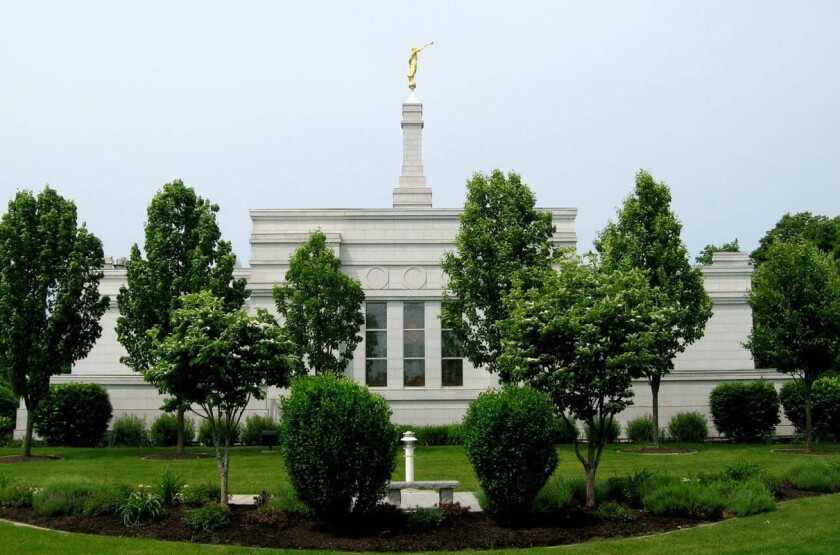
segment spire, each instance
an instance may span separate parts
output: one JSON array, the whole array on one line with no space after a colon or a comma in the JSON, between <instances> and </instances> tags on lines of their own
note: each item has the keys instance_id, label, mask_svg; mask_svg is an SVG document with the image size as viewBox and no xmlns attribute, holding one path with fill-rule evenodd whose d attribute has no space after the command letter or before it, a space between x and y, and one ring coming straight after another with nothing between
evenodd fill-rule
<instances>
[{"instance_id":1,"label":"spire","mask_svg":"<svg viewBox=\"0 0 840 555\"><path fill-rule=\"evenodd\" d=\"M422 115L422 104L416 97L413 90L402 106L403 152L403 163L398 187L393 190L393 208L398 209L409 209L416 208L423 209L432 207L432 191L427 187L422 164L422 130L424 126Z\"/></svg>"}]
</instances>

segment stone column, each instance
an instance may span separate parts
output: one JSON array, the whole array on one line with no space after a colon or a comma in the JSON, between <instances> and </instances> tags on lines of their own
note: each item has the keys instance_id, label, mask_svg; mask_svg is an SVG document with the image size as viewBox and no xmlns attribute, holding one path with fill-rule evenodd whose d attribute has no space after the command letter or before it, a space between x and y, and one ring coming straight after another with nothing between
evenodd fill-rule
<instances>
[{"instance_id":1,"label":"stone column","mask_svg":"<svg viewBox=\"0 0 840 555\"><path fill-rule=\"evenodd\" d=\"M403 163L398 187L393 190L393 208L398 209L409 209L414 208L427 209L432 207L432 191L427 187L425 177L423 173L422 154L422 130L424 126L422 115L422 104L412 91L409 97L402 105L403 153Z\"/></svg>"}]
</instances>

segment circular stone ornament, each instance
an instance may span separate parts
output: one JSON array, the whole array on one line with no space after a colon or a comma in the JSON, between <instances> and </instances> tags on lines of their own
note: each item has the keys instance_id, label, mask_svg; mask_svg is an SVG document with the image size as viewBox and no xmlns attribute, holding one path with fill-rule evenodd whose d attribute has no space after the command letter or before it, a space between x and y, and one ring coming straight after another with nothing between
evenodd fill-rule
<instances>
[{"instance_id":1,"label":"circular stone ornament","mask_svg":"<svg viewBox=\"0 0 840 555\"><path fill-rule=\"evenodd\" d=\"M388 272L384 269L380 267L375 267L370 269L366 272L365 279L368 288L373 289L383 289L388 285L389 279Z\"/></svg>"},{"instance_id":2,"label":"circular stone ornament","mask_svg":"<svg viewBox=\"0 0 840 555\"><path fill-rule=\"evenodd\" d=\"M424 270L413 266L405 271L403 281L407 289L419 289L425 285L426 281L426 274Z\"/></svg>"}]
</instances>

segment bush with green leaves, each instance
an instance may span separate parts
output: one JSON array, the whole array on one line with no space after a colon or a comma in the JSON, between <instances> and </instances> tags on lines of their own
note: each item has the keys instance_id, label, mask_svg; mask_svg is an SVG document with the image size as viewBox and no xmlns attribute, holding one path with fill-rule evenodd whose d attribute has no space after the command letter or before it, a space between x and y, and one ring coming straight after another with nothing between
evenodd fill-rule
<instances>
[{"instance_id":1,"label":"bush with green leaves","mask_svg":"<svg viewBox=\"0 0 840 555\"><path fill-rule=\"evenodd\" d=\"M641 503L641 499L651 486L661 484L661 480L655 478L655 473L646 469L642 469L631 473L627 473L623 476L614 476L609 478L606 482L606 497L611 500L628 503L634 506L639 506Z\"/></svg>"},{"instance_id":2,"label":"bush with green leaves","mask_svg":"<svg viewBox=\"0 0 840 555\"><path fill-rule=\"evenodd\" d=\"M113 483L106 483L104 484L99 484L84 501L82 505L82 514L90 516L113 515L131 494L131 488L123 484Z\"/></svg>"},{"instance_id":3,"label":"bush with green leaves","mask_svg":"<svg viewBox=\"0 0 840 555\"><path fill-rule=\"evenodd\" d=\"M532 502L532 509L537 512L542 513L549 513L563 510L569 507L572 503L574 496L573 490L571 484L556 473L551 475Z\"/></svg>"},{"instance_id":4,"label":"bush with green leaves","mask_svg":"<svg viewBox=\"0 0 840 555\"><path fill-rule=\"evenodd\" d=\"M840 492L840 463L829 464L823 461L806 461L795 465L787 469L783 476L783 480L792 487L796 489L826 493L833 493Z\"/></svg>"},{"instance_id":5,"label":"bush with green leaves","mask_svg":"<svg viewBox=\"0 0 840 555\"><path fill-rule=\"evenodd\" d=\"M812 417L815 436L818 441L840 441L840 376L836 375L822 377L815 381L812 387ZM800 433L804 433L806 427L805 422L805 401L804 388L800 382L790 381L781 388L780 399L786 416Z\"/></svg>"},{"instance_id":6,"label":"bush with green leaves","mask_svg":"<svg viewBox=\"0 0 840 555\"><path fill-rule=\"evenodd\" d=\"M552 434L552 441L556 444L572 444L579 437L580 431L577 426L577 423L571 418L567 419L563 417L555 417L554 422L554 428Z\"/></svg>"},{"instance_id":7,"label":"bush with green leaves","mask_svg":"<svg viewBox=\"0 0 840 555\"><path fill-rule=\"evenodd\" d=\"M10 388L4 383L0 382L0 418L7 418L11 420L13 426L16 419L17 411L19 404L18 398L14 394Z\"/></svg>"},{"instance_id":8,"label":"bush with green leaves","mask_svg":"<svg viewBox=\"0 0 840 555\"><path fill-rule=\"evenodd\" d=\"M33 503L33 498L36 487L27 484L9 483L0 488L0 507L9 508L20 508L31 507Z\"/></svg>"},{"instance_id":9,"label":"bush with green leaves","mask_svg":"<svg viewBox=\"0 0 840 555\"><path fill-rule=\"evenodd\" d=\"M35 415L34 429L50 446L91 447L99 445L102 441L112 414L112 407L106 390L98 384L76 383L52 385L49 392L39 405Z\"/></svg>"},{"instance_id":10,"label":"bush with green leaves","mask_svg":"<svg viewBox=\"0 0 840 555\"><path fill-rule=\"evenodd\" d=\"M0 416L0 446L6 443L12 436L15 426L15 420L5 416Z\"/></svg>"},{"instance_id":11,"label":"bush with green leaves","mask_svg":"<svg viewBox=\"0 0 840 555\"><path fill-rule=\"evenodd\" d=\"M546 395L528 386L507 386L482 393L470 405L463 421L464 448L476 474L482 490L487 497L489 510L499 520L507 520L520 515L527 510L557 466L558 460L556 450L551 438L555 423L552 403Z\"/></svg>"},{"instance_id":12,"label":"bush with green leaves","mask_svg":"<svg viewBox=\"0 0 840 555\"><path fill-rule=\"evenodd\" d=\"M447 425L430 425L426 426L414 425L400 425L396 426L397 432L400 437L407 431L413 431L417 440L416 446L463 445L463 440L460 424L449 424Z\"/></svg>"},{"instance_id":13,"label":"bush with green leaves","mask_svg":"<svg viewBox=\"0 0 840 555\"><path fill-rule=\"evenodd\" d=\"M187 484L182 486L178 495L179 504L189 507L200 507L210 502L219 503L221 498L220 484L216 483L205 483L193 485Z\"/></svg>"},{"instance_id":14,"label":"bush with green leaves","mask_svg":"<svg viewBox=\"0 0 840 555\"><path fill-rule=\"evenodd\" d=\"M764 381L749 382L733 382L720 384L713 389L709 398L710 410L714 424L719 433L737 442L746 442L764 440L771 438L776 426L780 421L779 414L779 397L772 384Z\"/></svg>"},{"instance_id":15,"label":"bush with green leaves","mask_svg":"<svg viewBox=\"0 0 840 555\"><path fill-rule=\"evenodd\" d=\"M32 503L34 511L39 515L49 517L73 514L82 514L88 499L99 489L98 485L87 480L71 478L59 478L49 482L34 495Z\"/></svg>"},{"instance_id":16,"label":"bush with green leaves","mask_svg":"<svg viewBox=\"0 0 840 555\"><path fill-rule=\"evenodd\" d=\"M668 482L658 487L652 488L648 493L644 495L642 501L645 509L658 516L677 516L708 519L716 519L721 517L726 506L726 501L715 485L702 483L695 481L687 482Z\"/></svg>"},{"instance_id":17,"label":"bush with green leaves","mask_svg":"<svg viewBox=\"0 0 840 555\"><path fill-rule=\"evenodd\" d=\"M682 412L676 414L671 420L668 426L668 431L670 436L674 441L688 443L700 443L705 441L708 436L708 425L705 416L697 412Z\"/></svg>"},{"instance_id":18,"label":"bush with green leaves","mask_svg":"<svg viewBox=\"0 0 840 555\"><path fill-rule=\"evenodd\" d=\"M150 486L140 486L137 490L130 493L117 509L116 514L122 521L125 526L137 526L144 520L154 520L162 518L167 514L161 499Z\"/></svg>"},{"instance_id":19,"label":"bush with green leaves","mask_svg":"<svg viewBox=\"0 0 840 555\"><path fill-rule=\"evenodd\" d=\"M628 509L626 507L615 501L607 501L599 506L596 511L596 515L599 520L606 522L631 522L636 520L636 516Z\"/></svg>"},{"instance_id":20,"label":"bush with green leaves","mask_svg":"<svg viewBox=\"0 0 840 555\"><path fill-rule=\"evenodd\" d=\"M198 443L205 446L213 446L213 426L209 419L203 418L199 426L198 433ZM240 442L241 433L242 429L241 425L237 425L232 431L231 444L235 444ZM224 419L222 424L224 427Z\"/></svg>"},{"instance_id":21,"label":"bush with green leaves","mask_svg":"<svg viewBox=\"0 0 840 555\"><path fill-rule=\"evenodd\" d=\"M148 444L148 432L145 420L133 414L126 414L114 420L112 427L109 446L141 447Z\"/></svg>"},{"instance_id":22,"label":"bush with green leaves","mask_svg":"<svg viewBox=\"0 0 840 555\"><path fill-rule=\"evenodd\" d=\"M728 489L725 494L727 511L737 517L745 517L774 510L776 507L776 502L771 491L761 480L755 478L746 480L734 482Z\"/></svg>"},{"instance_id":23,"label":"bush with green leaves","mask_svg":"<svg viewBox=\"0 0 840 555\"><path fill-rule=\"evenodd\" d=\"M230 525L230 509L227 505L223 505L215 503L209 503L201 507L188 511L184 521L190 530L210 532L225 528Z\"/></svg>"},{"instance_id":24,"label":"bush with green leaves","mask_svg":"<svg viewBox=\"0 0 840 555\"><path fill-rule=\"evenodd\" d=\"M610 423L605 423L606 429L606 443L611 444L617 441L621 434L621 427L617 420L613 419L608 422ZM584 431L588 442L593 435L591 428L587 426Z\"/></svg>"},{"instance_id":25,"label":"bush with green leaves","mask_svg":"<svg viewBox=\"0 0 840 555\"><path fill-rule=\"evenodd\" d=\"M179 504L181 497L181 493L185 485L185 481L176 473L168 468L161 477L153 485L155 492L165 506L173 506Z\"/></svg>"},{"instance_id":26,"label":"bush with green leaves","mask_svg":"<svg viewBox=\"0 0 840 555\"><path fill-rule=\"evenodd\" d=\"M155 446L168 447L177 445L177 415L172 413L163 413L153 422L149 432L150 443ZM195 435L195 425L192 419L185 417L184 424L184 438L185 444L189 445L194 441Z\"/></svg>"},{"instance_id":27,"label":"bush with green leaves","mask_svg":"<svg viewBox=\"0 0 840 555\"><path fill-rule=\"evenodd\" d=\"M282 427L281 424L267 416L259 415L252 415L247 417L244 424L241 429L240 438L243 445L262 445L261 433L264 431L275 431L280 432Z\"/></svg>"},{"instance_id":28,"label":"bush with green leaves","mask_svg":"<svg viewBox=\"0 0 840 555\"><path fill-rule=\"evenodd\" d=\"M329 525L341 524L351 512L360 515L368 515L387 492L387 486L396 463L397 436L395 426L390 422L391 411L385 399L348 378L326 374L299 378L293 381L290 395L282 400L283 428L281 435L283 457L290 481L299 499L308 506L316 518Z\"/></svg>"},{"instance_id":29,"label":"bush with green leaves","mask_svg":"<svg viewBox=\"0 0 840 555\"><path fill-rule=\"evenodd\" d=\"M627 439L634 443L647 443L653 441L653 424L651 414L647 414L628 421L626 427L626 431Z\"/></svg>"}]
</instances>

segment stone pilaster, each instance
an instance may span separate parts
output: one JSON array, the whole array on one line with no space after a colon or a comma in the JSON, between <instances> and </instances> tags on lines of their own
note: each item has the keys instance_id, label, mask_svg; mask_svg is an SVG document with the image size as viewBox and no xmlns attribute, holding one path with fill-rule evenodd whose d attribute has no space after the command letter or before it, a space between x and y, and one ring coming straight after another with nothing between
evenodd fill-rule
<instances>
[{"instance_id":1,"label":"stone pilaster","mask_svg":"<svg viewBox=\"0 0 840 555\"><path fill-rule=\"evenodd\" d=\"M424 126L422 114L422 104L412 92L402 106L403 152L403 162L398 187L393 190L393 205L394 209L432 208L432 192L427 186L423 171L422 156L422 130Z\"/></svg>"}]
</instances>

